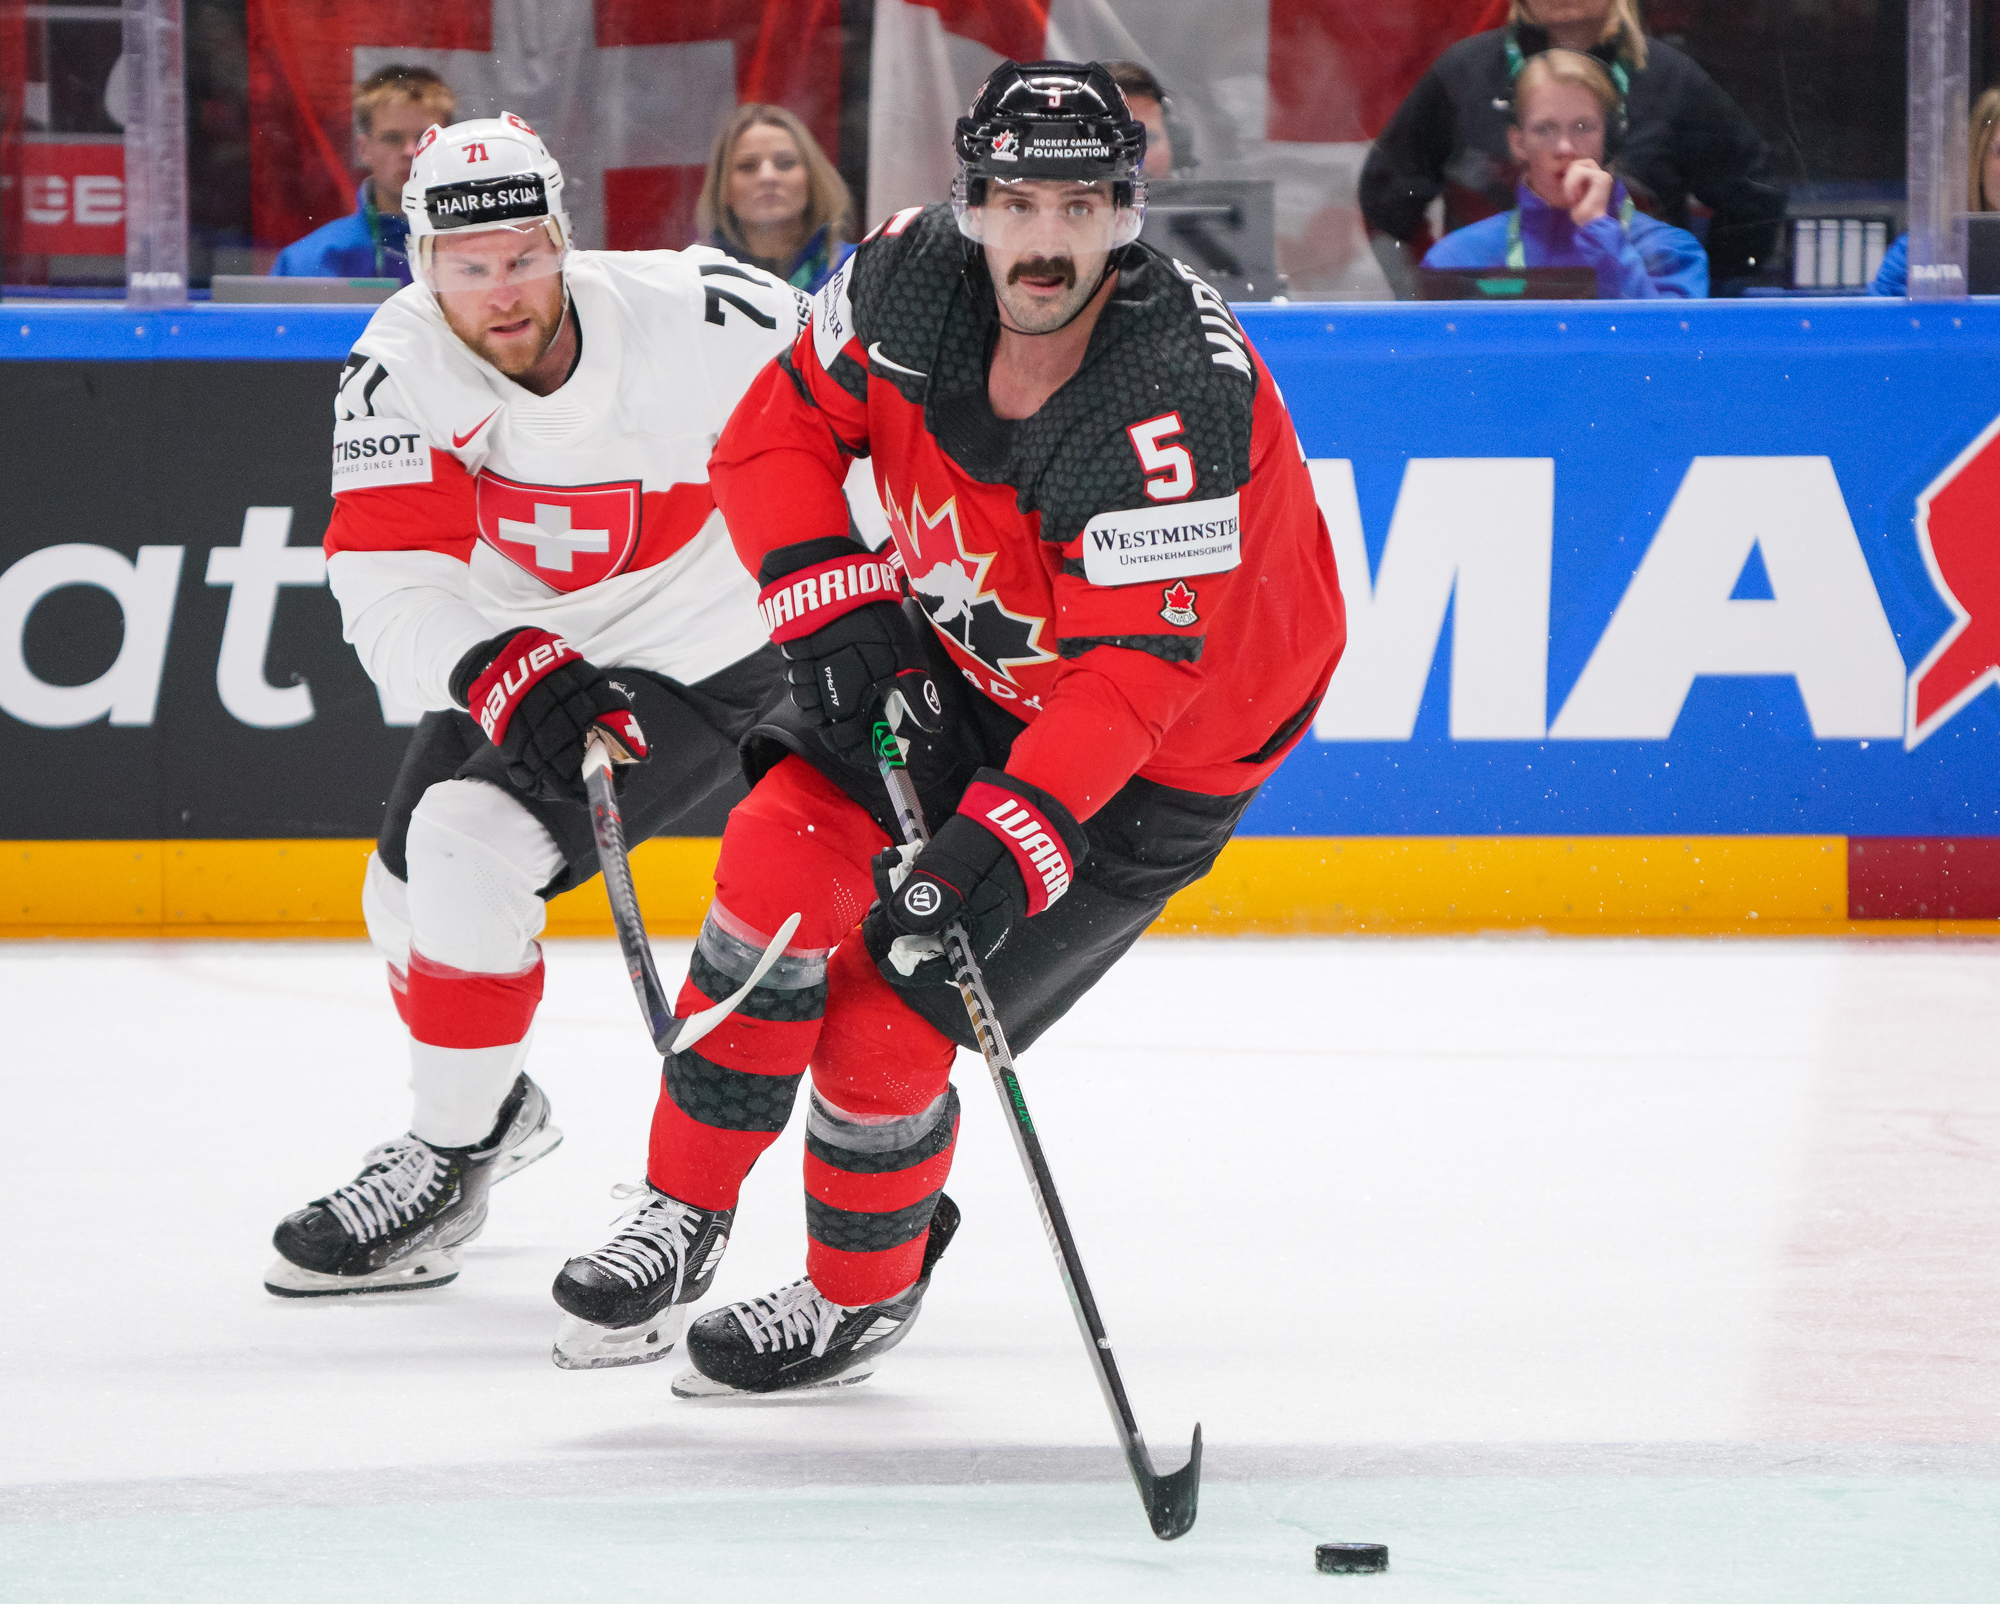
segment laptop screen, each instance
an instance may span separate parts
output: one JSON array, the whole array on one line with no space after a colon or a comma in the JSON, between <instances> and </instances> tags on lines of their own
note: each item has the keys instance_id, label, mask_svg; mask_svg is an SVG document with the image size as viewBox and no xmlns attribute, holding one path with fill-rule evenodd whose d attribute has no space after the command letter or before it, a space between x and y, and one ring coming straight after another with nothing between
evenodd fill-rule
<instances>
[{"instance_id":1,"label":"laptop screen","mask_svg":"<svg viewBox=\"0 0 2000 1604\"><path fill-rule=\"evenodd\" d=\"M1519 268L1486 268L1417 269L1417 299L1427 301L1452 300L1590 300L1598 298L1596 272L1588 267L1541 267Z\"/></svg>"}]
</instances>

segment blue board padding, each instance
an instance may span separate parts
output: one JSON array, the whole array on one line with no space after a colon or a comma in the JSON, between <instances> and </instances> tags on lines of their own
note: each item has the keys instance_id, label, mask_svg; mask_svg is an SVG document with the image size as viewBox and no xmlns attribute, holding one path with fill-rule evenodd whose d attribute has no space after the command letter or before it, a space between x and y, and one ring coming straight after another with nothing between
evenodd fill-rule
<instances>
[{"instance_id":1,"label":"blue board padding","mask_svg":"<svg viewBox=\"0 0 2000 1604\"><path fill-rule=\"evenodd\" d=\"M1816 299L1655 303L1537 303L1524 305L1372 303L1239 306L1236 311L1297 409L1285 371L1296 361L1314 365L1334 354L1370 361L1519 353L1544 356L1631 355L1651 349L1668 358L1706 352L1823 352L1833 345L1906 351L2000 340L2000 297L1947 305L1872 298L1850 301ZM0 359L117 360L160 358L227 360L342 360L375 308L365 305L257 305L198 303L165 312L94 303L23 302L0 303Z\"/></svg>"},{"instance_id":2,"label":"blue board padding","mask_svg":"<svg viewBox=\"0 0 2000 1604\"><path fill-rule=\"evenodd\" d=\"M368 305L235 305L194 304L167 312L128 310L121 306L8 302L0 305L0 360L267 360L343 361L375 309Z\"/></svg>"}]
</instances>

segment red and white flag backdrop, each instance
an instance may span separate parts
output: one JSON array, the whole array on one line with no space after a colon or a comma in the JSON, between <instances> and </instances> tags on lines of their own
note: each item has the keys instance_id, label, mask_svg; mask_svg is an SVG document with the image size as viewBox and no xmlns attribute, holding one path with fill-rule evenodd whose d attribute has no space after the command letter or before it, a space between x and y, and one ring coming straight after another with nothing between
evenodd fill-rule
<instances>
[{"instance_id":1,"label":"red and white flag backdrop","mask_svg":"<svg viewBox=\"0 0 2000 1604\"><path fill-rule=\"evenodd\" d=\"M692 206L715 130L736 102L753 99L786 104L837 154L842 70L840 0L319 0L249 0L255 241L273 248L352 208L355 182L349 97L353 83L392 60L432 65L457 90L462 117L514 110L537 126L564 165L580 242L622 248L684 245L692 236ZM1504 20L1504 0L957 0L876 0L869 76L869 223L901 206L944 198L951 175L950 129L981 79L1000 59L1122 57L1147 63L1175 96L1177 121L1191 132L1202 177L1267 177L1276 180L1281 260L1299 290L1365 289L1380 282L1362 235L1353 190L1367 143L1436 54L1455 39Z\"/></svg>"},{"instance_id":2,"label":"red and white flag backdrop","mask_svg":"<svg viewBox=\"0 0 2000 1604\"><path fill-rule=\"evenodd\" d=\"M879 217L898 207L943 197L951 178L950 128L987 72L1001 59L1132 59L1149 66L1173 98L1177 122L1190 131L1202 178L1271 178L1276 184L1279 261L1296 290L1363 291L1385 288L1364 239L1354 191L1367 146L1423 71L1449 43L1505 21L1507 0L1001 0L875 0L870 111L870 209Z\"/></svg>"},{"instance_id":3,"label":"red and white flag backdrop","mask_svg":"<svg viewBox=\"0 0 2000 1604\"><path fill-rule=\"evenodd\" d=\"M717 127L739 101L778 102L798 113L830 152L837 150L842 41L838 0L377 0L248 0L252 117L253 237L260 248L279 247L353 208L356 177L350 100L352 85L389 62L430 66L455 89L461 118L513 111L534 124L565 169L567 202L580 244L616 248L678 247L692 240L694 202Z\"/></svg>"}]
</instances>

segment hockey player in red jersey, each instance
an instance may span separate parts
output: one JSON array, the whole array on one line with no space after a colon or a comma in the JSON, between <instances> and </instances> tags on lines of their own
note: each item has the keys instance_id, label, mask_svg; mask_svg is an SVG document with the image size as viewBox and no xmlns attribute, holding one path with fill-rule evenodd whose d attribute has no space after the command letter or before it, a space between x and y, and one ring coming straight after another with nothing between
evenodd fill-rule
<instances>
[{"instance_id":1,"label":"hockey player in red jersey","mask_svg":"<svg viewBox=\"0 0 2000 1604\"><path fill-rule=\"evenodd\" d=\"M602 1364L657 1357L679 1336L686 1305L715 1272L744 1174L784 1125L804 1071L813 1072L806 1140L807 1276L789 1287L706 1313L688 1332L682 1395L843 1384L866 1376L907 1331L957 1217L942 1193L957 1129L953 1050L974 1042L935 938L954 918L966 920L1004 1027L1017 1050L1035 1041L1137 938L1173 894L1206 874L1255 792L1307 728L1343 647L1344 621L1329 540L1279 391L1221 298L1187 269L1140 244L1144 134L1101 65L1052 62L998 68L956 132L960 171L951 205L898 213L817 295L812 327L752 385L717 446L710 475L787 666L793 702L745 742L754 790L733 812L682 1004L695 1009L730 993L788 912L805 911L784 966L698 1048L668 1057L649 1150L650 1209L557 1278L571 1363ZM907 757L936 836L913 860L902 850L869 748L871 720L895 689L920 725ZM870 458L894 544L874 554L849 539L840 486L853 458Z\"/></svg>"},{"instance_id":2,"label":"hockey player in red jersey","mask_svg":"<svg viewBox=\"0 0 2000 1604\"><path fill-rule=\"evenodd\" d=\"M350 640L385 697L424 712L397 777L364 883L364 910L409 1035L414 1106L408 1133L373 1150L358 1177L283 1220L267 1288L288 1297L440 1286L457 1275L455 1252L484 1226L491 1183L548 1152L561 1137L523 1063L541 990L544 900L596 874L595 844L579 778L587 732L602 725L638 764L625 771L622 809L629 840L658 833L735 778L739 738L783 690L783 671L707 483L707 454L747 383L802 328L811 306L802 293L709 249L629 253L572 250L559 168L528 124L509 114L427 131L403 194L418 281L382 305L355 346L336 398L328 572Z\"/></svg>"}]
</instances>

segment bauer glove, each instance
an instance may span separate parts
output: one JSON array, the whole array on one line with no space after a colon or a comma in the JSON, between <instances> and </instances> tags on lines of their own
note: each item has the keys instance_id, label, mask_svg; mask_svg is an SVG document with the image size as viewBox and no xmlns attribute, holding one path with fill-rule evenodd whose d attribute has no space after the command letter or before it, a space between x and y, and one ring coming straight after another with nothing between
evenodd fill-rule
<instances>
[{"instance_id":1,"label":"bauer glove","mask_svg":"<svg viewBox=\"0 0 2000 1604\"><path fill-rule=\"evenodd\" d=\"M949 979L948 968L929 961L941 951L937 940L952 922L963 921L976 956L984 960L1000 947L1015 922L1043 912L1067 891L1088 846L1083 830L1066 807L1046 792L997 769L982 768L967 789L956 812L921 850L892 849L872 860L879 902L869 915L864 936L886 979L897 985L930 985Z\"/></svg>"},{"instance_id":2,"label":"bauer glove","mask_svg":"<svg viewBox=\"0 0 2000 1604\"><path fill-rule=\"evenodd\" d=\"M919 638L899 605L900 586L888 560L843 537L823 537L780 548L766 555L760 567L759 613L788 663L787 675L793 702L834 753L857 768L872 769L871 725L891 689L900 691L917 729L933 734L942 726L942 704Z\"/></svg>"},{"instance_id":3,"label":"bauer glove","mask_svg":"<svg viewBox=\"0 0 2000 1604\"><path fill-rule=\"evenodd\" d=\"M451 675L450 690L505 758L509 781L518 789L543 801L579 800L586 794L581 778L586 739L593 727L602 725L632 761L643 761L649 756L646 740L627 697L565 641L540 629L524 628L491 638L465 653Z\"/></svg>"}]
</instances>

